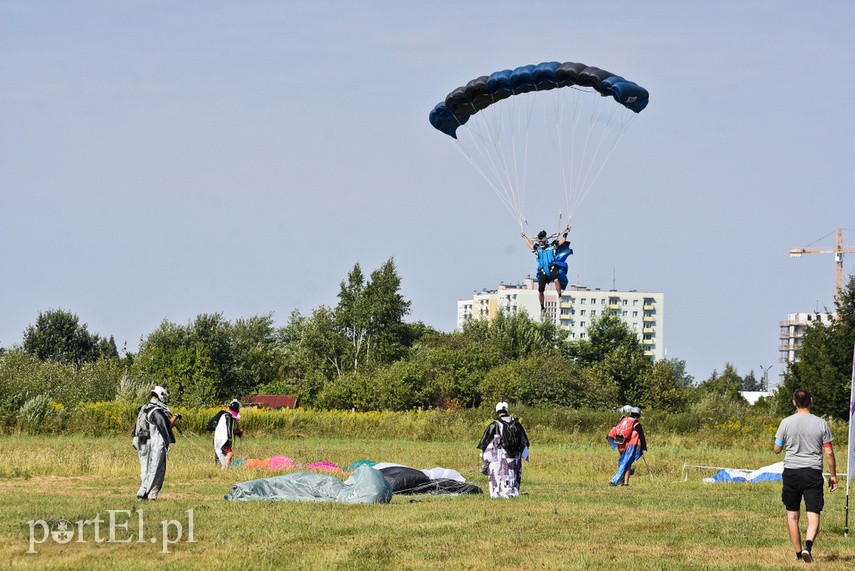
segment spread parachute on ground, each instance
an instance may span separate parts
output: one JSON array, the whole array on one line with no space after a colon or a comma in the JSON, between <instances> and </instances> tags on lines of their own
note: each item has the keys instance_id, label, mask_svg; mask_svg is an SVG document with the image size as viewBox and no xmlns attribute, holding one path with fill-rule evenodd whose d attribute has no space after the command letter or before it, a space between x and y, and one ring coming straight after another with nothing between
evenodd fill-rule
<instances>
[{"instance_id":1,"label":"spread parachute on ground","mask_svg":"<svg viewBox=\"0 0 855 571\"><path fill-rule=\"evenodd\" d=\"M649 94L644 88L611 72L579 63L545 62L481 76L453 90L430 113L430 122L438 130L455 139L459 150L484 178L522 228L528 228L527 208L541 216L554 216L557 209L559 218L573 216L636 115L647 106Z\"/></svg>"},{"instance_id":2,"label":"spread parachute on ground","mask_svg":"<svg viewBox=\"0 0 855 571\"><path fill-rule=\"evenodd\" d=\"M347 480L343 482L335 476L322 474L301 472L260 479L234 484L230 493L224 496L226 500L239 501L265 500L270 501L296 501L335 502L351 504L365 504L390 503L392 496L392 487L379 472L367 466L359 466Z\"/></svg>"}]
</instances>

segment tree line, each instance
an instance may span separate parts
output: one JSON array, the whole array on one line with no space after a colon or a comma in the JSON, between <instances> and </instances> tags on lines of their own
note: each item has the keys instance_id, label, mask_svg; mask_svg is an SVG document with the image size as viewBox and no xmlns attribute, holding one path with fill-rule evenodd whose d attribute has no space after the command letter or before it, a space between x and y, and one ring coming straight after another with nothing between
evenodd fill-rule
<instances>
[{"instance_id":1,"label":"tree line","mask_svg":"<svg viewBox=\"0 0 855 571\"><path fill-rule=\"evenodd\" d=\"M335 306L320 306L306 315L294 310L284 326L276 326L271 313L228 321L219 313L201 314L185 325L165 321L142 340L137 352L119 355L113 338L91 333L75 314L58 308L42 312L25 332L22 345L0 350L0 403L16 410L38 397L43 406L55 401L69 407L81 401L143 398L153 384L167 385L172 403L190 406L212 405L249 394L270 393L298 395L301 405L322 409L405 410L420 408L469 408L500 400L535 406L608 409L627 404L674 412L697 410L711 415L724 406L746 406L738 391L760 389L753 371L743 377L729 364L699 384L686 373L685 363L677 358L655 361L646 356L636 334L615 315L605 313L590 326L586 339L570 340L560 328L522 313L469 322L459 331L442 333L423 323L405 321L411 305L400 293L400 280L392 258L367 276L357 262L341 283ZM789 411L789 396L798 385L815 393L818 413L842 418L848 414L848 392L855 327L855 278L850 278L834 323L813 325L808 331L799 362L788 368L776 397L760 405Z\"/></svg>"}]
</instances>

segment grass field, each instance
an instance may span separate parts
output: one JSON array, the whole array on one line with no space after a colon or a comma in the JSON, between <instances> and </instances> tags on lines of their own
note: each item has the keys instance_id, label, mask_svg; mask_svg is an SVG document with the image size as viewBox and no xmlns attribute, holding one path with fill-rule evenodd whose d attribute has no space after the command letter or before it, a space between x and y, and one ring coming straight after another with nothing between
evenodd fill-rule
<instances>
[{"instance_id":1,"label":"grass field","mask_svg":"<svg viewBox=\"0 0 855 571\"><path fill-rule=\"evenodd\" d=\"M127 436L0 436L0 567L14 569L493 569L786 569L795 564L787 536L779 484L704 485L700 479L712 472L692 471L687 482L680 481L683 463L755 468L777 460L769 451L679 445L653 446L647 457L656 479L649 478L642 463L628 488L610 488L605 484L615 469L616 454L595 440L535 446L523 477L523 496L514 500L492 500L487 496L395 496L390 505L353 505L223 501L233 483L272 474L241 467L224 473L214 467L207 437L181 437L170 453L165 487L158 502L136 503L139 466ZM478 474L475 442L416 442L405 440L286 439L249 437L238 443L236 458L285 455L305 463L327 459L343 466L360 459L395 462L420 468L442 466L456 469L486 490L486 480ZM822 529L814 550L819 564L828 569L855 568L855 538L843 539L844 493L827 494ZM62 545L33 522L42 520L55 531L60 520L68 522L74 538ZM106 530L111 511L118 523L128 525L110 542ZM845 450L837 448L840 472L845 472ZM102 519L98 544L91 522ZM193 519L193 542L188 542L189 509ZM140 518L143 523L143 540L137 542ZM30 546L31 526L35 540L46 539ZM183 526L180 540L176 522Z\"/></svg>"}]
</instances>

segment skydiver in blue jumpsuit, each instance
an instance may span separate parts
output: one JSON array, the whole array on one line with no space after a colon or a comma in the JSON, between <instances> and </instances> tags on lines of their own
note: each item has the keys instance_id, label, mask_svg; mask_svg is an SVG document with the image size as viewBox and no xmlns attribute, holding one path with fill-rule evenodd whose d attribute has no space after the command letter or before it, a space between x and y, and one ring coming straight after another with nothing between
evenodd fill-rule
<instances>
[{"instance_id":1,"label":"skydiver in blue jumpsuit","mask_svg":"<svg viewBox=\"0 0 855 571\"><path fill-rule=\"evenodd\" d=\"M568 285L566 257L573 252L567 245L567 235L572 228L568 225L562 234L561 238L554 241L550 246L546 231L542 230L537 234L538 241L535 245L523 231L521 235L538 260L537 274L539 298L541 311L544 311L544 292L547 283L553 282L560 299L563 290Z\"/></svg>"}]
</instances>

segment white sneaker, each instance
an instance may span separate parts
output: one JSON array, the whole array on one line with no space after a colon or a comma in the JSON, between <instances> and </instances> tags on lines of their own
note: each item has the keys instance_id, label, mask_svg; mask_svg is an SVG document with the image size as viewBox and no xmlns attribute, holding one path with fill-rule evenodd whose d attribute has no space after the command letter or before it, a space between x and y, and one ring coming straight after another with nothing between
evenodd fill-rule
<instances>
[{"instance_id":1,"label":"white sneaker","mask_svg":"<svg viewBox=\"0 0 855 571\"><path fill-rule=\"evenodd\" d=\"M804 548L801 552L801 556L802 560L806 563L813 563L814 561L811 552Z\"/></svg>"}]
</instances>

